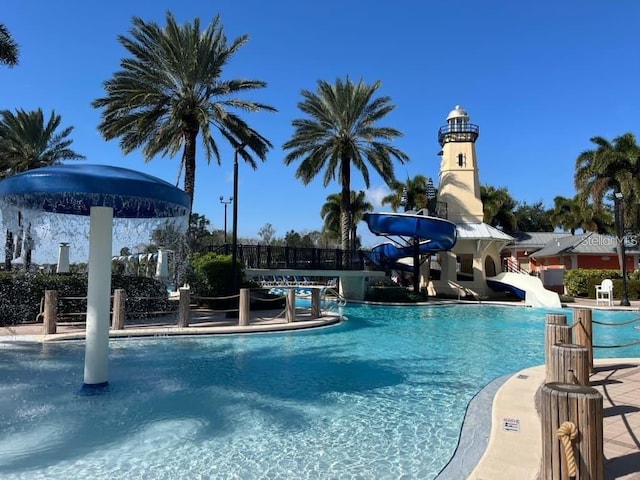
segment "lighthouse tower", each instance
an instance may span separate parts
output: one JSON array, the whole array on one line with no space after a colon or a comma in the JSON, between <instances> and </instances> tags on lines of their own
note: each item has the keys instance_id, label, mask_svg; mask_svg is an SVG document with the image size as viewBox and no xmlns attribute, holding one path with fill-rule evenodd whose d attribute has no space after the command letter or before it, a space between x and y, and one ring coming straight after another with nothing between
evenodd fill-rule
<instances>
[{"instance_id":1,"label":"lighthouse tower","mask_svg":"<svg viewBox=\"0 0 640 480\"><path fill-rule=\"evenodd\" d=\"M483 222L483 205L481 201L475 142L479 134L479 126L469 123L468 113L458 105L447 116L447 124L439 129L438 140L442 148L441 154L442 158L440 169L439 188L439 204L446 205L446 218L454 222Z\"/></svg>"}]
</instances>

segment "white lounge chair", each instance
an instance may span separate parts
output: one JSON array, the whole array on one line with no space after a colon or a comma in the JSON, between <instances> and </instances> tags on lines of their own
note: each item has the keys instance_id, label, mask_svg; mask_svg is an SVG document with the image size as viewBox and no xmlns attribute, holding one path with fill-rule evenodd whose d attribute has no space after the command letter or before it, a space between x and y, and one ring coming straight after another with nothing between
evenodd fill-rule
<instances>
[{"instance_id":1,"label":"white lounge chair","mask_svg":"<svg viewBox=\"0 0 640 480\"><path fill-rule=\"evenodd\" d=\"M598 305L602 302L603 305L613 306L613 283L611 279L606 279L601 282L601 284L596 286L596 305Z\"/></svg>"}]
</instances>

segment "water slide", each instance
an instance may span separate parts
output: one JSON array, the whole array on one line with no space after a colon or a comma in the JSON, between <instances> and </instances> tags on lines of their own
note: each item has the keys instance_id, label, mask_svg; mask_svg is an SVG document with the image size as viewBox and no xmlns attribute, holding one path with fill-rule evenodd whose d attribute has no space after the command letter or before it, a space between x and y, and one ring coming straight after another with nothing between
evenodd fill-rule
<instances>
[{"instance_id":1,"label":"water slide","mask_svg":"<svg viewBox=\"0 0 640 480\"><path fill-rule=\"evenodd\" d=\"M507 272L503 272L495 276L486 278L488 286L497 291L508 291L514 294L519 298L524 299L526 306L549 308L562 308L559 295L555 292L545 289L540 279L536 277L519 273Z\"/></svg>"},{"instance_id":2,"label":"water slide","mask_svg":"<svg viewBox=\"0 0 640 480\"><path fill-rule=\"evenodd\" d=\"M393 269L413 271L413 267L396 262L400 259L414 256L416 246L406 238L418 239L417 250L420 255L445 250L449 250L455 245L457 238L456 227L454 223L440 218L408 213L366 213L364 218L371 232L377 235L403 237L405 245L398 243L386 242L373 247L369 256L370 260L379 265L387 265Z\"/></svg>"}]
</instances>

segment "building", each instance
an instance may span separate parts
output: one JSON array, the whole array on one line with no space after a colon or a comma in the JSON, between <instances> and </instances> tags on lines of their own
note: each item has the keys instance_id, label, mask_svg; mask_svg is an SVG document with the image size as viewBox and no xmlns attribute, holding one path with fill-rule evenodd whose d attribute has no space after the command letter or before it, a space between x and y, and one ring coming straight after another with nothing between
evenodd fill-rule
<instances>
[{"instance_id":1,"label":"building","mask_svg":"<svg viewBox=\"0 0 640 480\"><path fill-rule=\"evenodd\" d=\"M452 250L437 253L438 261L441 269L440 278L428 280L429 266L421 268L422 282L428 283L428 292L433 295L449 295L472 294L476 296L487 296L495 293L487 284L486 277L493 277L501 272L501 251L509 243L513 241L512 237L483 222L484 213L481 198L478 164L475 143L479 135L479 127L471 123L468 113L457 105L448 115L446 119L447 124L439 129L438 138L441 148L441 157L437 214L456 224L457 230L457 241Z\"/></svg>"},{"instance_id":2,"label":"building","mask_svg":"<svg viewBox=\"0 0 640 480\"><path fill-rule=\"evenodd\" d=\"M503 270L510 271L520 271L538 276L546 288L560 293L564 292L564 273L569 270L576 269L621 270L621 260L617 245L618 240L615 236L598 234L591 232L575 235L569 233L553 232L518 232L513 234L514 241L502 250L503 264ZM625 243L625 254L628 273L637 269L640 256L640 249L637 242L634 238L628 237Z\"/></svg>"}]
</instances>

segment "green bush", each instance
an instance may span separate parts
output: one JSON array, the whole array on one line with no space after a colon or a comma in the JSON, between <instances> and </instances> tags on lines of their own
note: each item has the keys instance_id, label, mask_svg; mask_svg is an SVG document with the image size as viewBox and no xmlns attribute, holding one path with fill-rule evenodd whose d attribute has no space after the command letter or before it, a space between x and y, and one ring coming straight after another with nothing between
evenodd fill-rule
<instances>
[{"instance_id":1,"label":"green bush","mask_svg":"<svg viewBox=\"0 0 640 480\"><path fill-rule=\"evenodd\" d=\"M565 272L564 277L564 284L568 295L575 297L586 297L595 298L595 285L601 284L601 281L607 278L614 279L621 279L621 274L619 270L578 269L573 269Z\"/></svg>"},{"instance_id":2,"label":"green bush","mask_svg":"<svg viewBox=\"0 0 640 480\"><path fill-rule=\"evenodd\" d=\"M231 255L222 255L211 253L198 253L191 255L190 262L191 267L187 273L186 278L191 288L194 295L201 296L211 296L228 295L232 293L231 277L232 271L232 259ZM237 280L237 285L241 285L242 281L242 269L239 262L236 270Z\"/></svg>"},{"instance_id":3,"label":"green bush","mask_svg":"<svg viewBox=\"0 0 640 480\"><path fill-rule=\"evenodd\" d=\"M369 301L393 303L415 303L427 301L428 299L423 293L414 292L403 287L393 286L375 286L370 288L365 296L365 300Z\"/></svg>"},{"instance_id":4,"label":"green bush","mask_svg":"<svg viewBox=\"0 0 640 480\"><path fill-rule=\"evenodd\" d=\"M59 299L58 304L58 310L61 314L86 311L86 299L70 300L63 300L64 297L87 297L87 276L83 274L36 274L13 272L1 272L0 277L0 325L8 325L31 322L35 321L41 307L41 303L45 290L57 290ZM171 309L176 302L168 302L168 295L163 284L155 279L142 277L131 276L113 275L111 283L112 291L116 289L124 289L127 294L126 308L128 317L137 316L144 316L151 312L166 311Z\"/></svg>"}]
</instances>

